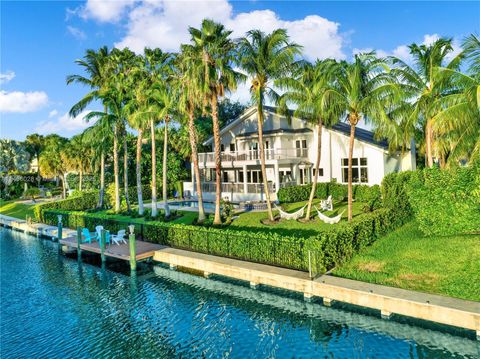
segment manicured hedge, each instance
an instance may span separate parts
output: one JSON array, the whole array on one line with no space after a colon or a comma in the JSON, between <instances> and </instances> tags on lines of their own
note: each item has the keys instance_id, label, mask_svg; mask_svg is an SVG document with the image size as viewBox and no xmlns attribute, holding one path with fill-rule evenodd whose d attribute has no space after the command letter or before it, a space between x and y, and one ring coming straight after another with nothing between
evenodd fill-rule
<instances>
[{"instance_id":1,"label":"manicured hedge","mask_svg":"<svg viewBox=\"0 0 480 359\"><path fill-rule=\"evenodd\" d=\"M305 185L301 185L282 188L278 191L278 198L280 202L287 203L305 201L309 199L312 184ZM334 182L319 182L316 187L315 196L317 198L325 199L330 194L334 200L342 200L346 198L348 194L348 189L347 185ZM353 185L353 197L357 200L363 202L368 202L376 200L380 201L380 186L376 185L372 186L362 185Z\"/></svg>"},{"instance_id":2,"label":"manicured hedge","mask_svg":"<svg viewBox=\"0 0 480 359\"><path fill-rule=\"evenodd\" d=\"M76 195L63 200L56 201L39 204L34 207L34 216L37 221L45 223L45 219L43 213L47 210L54 210L77 211L81 211L94 208L97 204L98 200L98 192L94 191L89 191L87 192L81 192Z\"/></svg>"},{"instance_id":3,"label":"manicured hedge","mask_svg":"<svg viewBox=\"0 0 480 359\"><path fill-rule=\"evenodd\" d=\"M311 255L310 261L315 269L315 273L322 273L339 263L349 259L357 251L373 242L377 238L393 228L392 211L388 209L382 209L355 218L351 224L344 222L333 226L328 230L310 238L284 236L274 233L240 231L225 229L156 222L148 222L144 224L135 224L135 233L142 234L144 239L148 241L165 245L204 253L279 266L306 271L309 269L309 250ZM121 229L126 229L129 223L111 219L108 215L83 212L51 211L45 211L44 216L46 224L57 225L57 215L62 213L64 226L74 228L78 226L85 227L92 231L98 225L102 225L113 233Z\"/></svg>"},{"instance_id":4,"label":"manicured hedge","mask_svg":"<svg viewBox=\"0 0 480 359\"><path fill-rule=\"evenodd\" d=\"M406 193L421 231L427 235L447 235L467 233L480 233L480 164L469 167L460 167L441 170L436 167L413 173L406 187Z\"/></svg>"},{"instance_id":5,"label":"manicured hedge","mask_svg":"<svg viewBox=\"0 0 480 359\"><path fill-rule=\"evenodd\" d=\"M411 219L413 215L413 211L411 206L409 197L407 193L407 189L409 185L409 182L414 172L410 171L405 171L407 172L392 173L384 177L381 188L383 207L393 210L394 215L394 219L397 225L402 225Z\"/></svg>"}]
</instances>

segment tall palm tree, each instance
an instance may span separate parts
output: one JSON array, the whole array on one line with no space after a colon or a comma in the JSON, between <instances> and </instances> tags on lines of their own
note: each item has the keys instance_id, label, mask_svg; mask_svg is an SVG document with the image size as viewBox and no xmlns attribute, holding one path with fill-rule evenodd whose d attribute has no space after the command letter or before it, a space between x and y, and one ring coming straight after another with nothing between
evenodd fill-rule
<instances>
[{"instance_id":1,"label":"tall palm tree","mask_svg":"<svg viewBox=\"0 0 480 359\"><path fill-rule=\"evenodd\" d=\"M327 86L323 97L325 106L334 114L345 114L350 126L350 132L348 158L348 220L352 221L352 210L353 194L352 161L356 126L361 119L375 123L383 122L388 118L386 110L398 102L399 94L398 86L389 72L384 70L389 68L385 61L376 57L374 53L355 55L353 63L342 62L330 68L336 81Z\"/></svg>"},{"instance_id":2,"label":"tall palm tree","mask_svg":"<svg viewBox=\"0 0 480 359\"><path fill-rule=\"evenodd\" d=\"M26 140L25 142L27 146L27 150L30 154L31 156L36 158L37 162L37 177L38 185L40 185L40 171L39 160L40 154L44 147L44 136L43 136L36 133L28 135L27 134Z\"/></svg>"},{"instance_id":3,"label":"tall palm tree","mask_svg":"<svg viewBox=\"0 0 480 359\"><path fill-rule=\"evenodd\" d=\"M67 76L67 84L75 83L79 83L89 87L92 90L84 96L80 101L73 105L69 113L71 117L75 117L79 114L92 102L106 97L102 93L108 91L111 81L112 74L115 67L115 61L112 60L111 53L105 45L97 51L91 50L87 50L83 59L79 59L75 61L86 72L87 76L79 75L71 75ZM120 191L119 182L118 149L118 137L119 133L118 124L114 124L113 146L114 168L115 198L114 203L115 211L120 212ZM108 105L102 101L104 108L104 113L108 113ZM103 194L106 189L101 187L99 191ZM103 176L100 183L105 183ZM101 195L102 201L103 206L103 195Z\"/></svg>"},{"instance_id":4,"label":"tall palm tree","mask_svg":"<svg viewBox=\"0 0 480 359\"><path fill-rule=\"evenodd\" d=\"M178 70L177 85L180 94L179 101L179 112L183 113L187 118L187 124L190 146L190 156L194 169L194 177L196 180L196 187L199 213L197 223L203 223L206 217L203 202L203 197L199 164L198 160L197 143L197 133L195 125L195 111L202 105L202 93L201 89L202 79L202 63L196 59L195 54L191 52L189 46L183 44L181 56L178 59L176 66Z\"/></svg>"},{"instance_id":5,"label":"tall palm tree","mask_svg":"<svg viewBox=\"0 0 480 359\"><path fill-rule=\"evenodd\" d=\"M144 54L145 62L147 71L145 80L151 85L148 94L148 99L150 107L149 119L150 123L151 146L152 156L152 173L151 177L152 201L152 217L157 217L157 198L156 169L156 146L155 133L156 125L162 117L166 120L165 111L165 103L172 103L158 94L167 86L168 78L171 74L174 56L171 53L163 52L159 49L145 49ZM166 147L167 141L164 140L163 188L164 202L164 206L166 214L170 215L167 201L166 184L166 173L167 169L166 162ZM159 105L158 100L162 103L161 113L157 113Z\"/></svg>"},{"instance_id":6,"label":"tall palm tree","mask_svg":"<svg viewBox=\"0 0 480 359\"><path fill-rule=\"evenodd\" d=\"M429 45L421 45L413 44L409 46L410 52L414 59L415 66L412 67L401 60L397 58L393 58L393 62L396 67L392 72L397 76L404 90L404 100L411 105L410 113L407 122L409 126L420 124L424 132L424 142L426 165L432 168L435 148L435 136L432 125L432 119L435 115L435 101L449 92L450 88L445 81L437 76L435 69L444 66L448 55L453 51L452 39L441 38ZM461 57L455 57L446 67L455 71L460 64Z\"/></svg>"},{"instance_id":7,"label":"tall palm tree","mask_svg":"<svg viewBox=\"0 0 480 359\"><path fill-rule=\"evenodd\" d=\"M203 19L201 29L190 27L189 30L191 36L192 50L196 52L197 59L201 60L203 67L202 75L203 79L202 91L205 99L204 108L209 104L213 127L216 176L216 194L215 205L214 224L221 224L220 208L221 196L221 156L220 129L218 115L218 103L219 97L223 97L227 91L233 90L237 87L237 82L243 78L243 75L233 69L233 65L236 59L235 43L230 39L231 31L225 30L223 25L208 19Z\"/></svg>"},{"instance_id":8,"label":"tall palm tree","mask_svg":"<svg viewBox=\"0 0 480 359\"><path fill-rule=\"evenodd\" d=\"M338 116L332 115L324 105L323 97L328 85L333 81L332 74L328 67L334 66L335 62L331 60L317 61L315 65L309 63L305 63L299 68L298 75L293 78L284 78L276 81L275 85L287 91L281 97L281 108L287 103L292 103L297 105L294 116L302 118L315 125L317 130L317 155L314 167L315 173L309 198L306 212L305 219L309 221L313 201L316 191L321 158L322 142L322 130L325 125L331 126L338 121Z\"/></svg>"},{"instance_id":9,"label":"tall palm tree","mask_svg":"<svg viewBox=\"0 0 480 359\"><path fill-rule=\"evenodd\" d=\"M432 128L442 138L446 137L450 140L449 155L449 159L451 163L457 163L462 159L469 159L470 162L480 159L480 45L480 37L472 34L464 39L463 46L464 51L461 55L465 57L469 66L467 72L463 72L458 69L443 67L436 67L436 73L437 77L447 78L451 87L451 92L437 99L434 105L437 109L436 114L432 119Z\"/></svg>"},{"instance_id":10,"label":"tall palm tree","mask_svg":"<svg viewBox=\"0 0 480 359\"><path fill-rule=\"evenodd\" d=\"M286 29L278 29L267 35L259 30L252 30L247 33L247 36L240 40L240 66L251 78L251 83L250 90L253 102L257 105L258 141L264 190L268 209L268 213L270 221L274 221L266 172L264 143L263 142L263 132L264 114L263 109L266 96L276 102L278 99L278 95L272 87L273 81L286 77L290 75L295 61L295 56L300 55L302 48L298 45L289 41Z\"/></svg>"}]
</instances>

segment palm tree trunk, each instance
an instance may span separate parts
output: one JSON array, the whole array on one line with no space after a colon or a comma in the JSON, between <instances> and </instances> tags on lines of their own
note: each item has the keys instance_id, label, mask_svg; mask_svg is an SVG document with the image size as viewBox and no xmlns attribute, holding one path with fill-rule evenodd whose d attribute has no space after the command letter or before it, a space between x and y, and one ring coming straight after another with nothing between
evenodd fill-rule
<instances>
[{"instance_id":1,"label":"palm tree trunk","mask_svg":"<svg viewBox=\"0 0 480 359\"><path fill-rule=\"evenodd\" d=\"M144 207L142 195L141 171L141 160L142 144L142 140L143 130L139 128L138 133L136 151L136 181L138 201L138 211L139 215L143 215L144 213Z\"/></svg>"},{"instance_id":2,"label":"palm tree trunk","mask_svg":"<svg viewBox=\"0 0 480 359\"><path fill-rule=\"evenodd\" d=\"M425 132L426 139L425 137L426 151L426 160L428 168L433 166L433 132L431 120L427 120Z\"/></svg>"},{"instance_id":3,"label":"palm tree trunk","mask_svg":"<svg viewBox=\"0 0 480 359\"><path fill-rule=\"evenodd\" d=\"M118 147L118 124L115 124L114 129L113 147L114 167L114 173L115 195L115 211L117 214L120 210L120 191L119 170Z\"/></svg>"},{"instance_id":4,"label":"palm tree trunk","mask_svg":"<svg viewBox=\"0 0 480 359\"><path fill-rule=\"evenodd\" d=\"M258 143L260 154L261 170L262 174L265 197L267 205L269 220L273 222L274 220L270 199L270 195L268 185L265 160L265 152L263 144L263 107L261 101L257 106L258 133Z\"/></svg>"},{"instance_id":5,"label":"palm tree trunk","mask_svg":"<svg viewBox=\"0 0 480 359\"><path fill-rule=\"evenodd\" d=\"M151 216L156 217L158 212L157 211L157 195L156 172L156 152L155 129L155 122L153 118L151 120L151 140L152 162L151 195L151 199L152 207Z\"/></svg>"},{"instance_id":6,"label":"palm tree trunk","mask_svg":"<svg viewBox=\"0 0 480 359\"><path fill-rule=\"evenodd\" d=\"M98 206L99 208L103 208L104 197L105 187L105 154L103 149L102 148L100 163L100 187L99 202Z\"/></svg>"},{"instance_id":7,"label":"palm tree trunk","mask_svg":"<svg viewBox=\"0 0 480 359\"><path fill-rule=\"evenodd\" d=\"M168 140L168 114L166 118L165 116L164 125L164 137L163 158L162 179L163 183L162 184L164 208L165 212L165 218L171 217L170 216L170 212L169 207L167 201L167 162Z\"/></svg>"},{"instance_id":8,"label":"palm tree trunk","mask_svg":"<svg viewBox=\"0 0 480 359\"><path fill-rule=\"evenodd\" d=\"M62 198L65 199L66 197L66 190L65 175L63 172L61 177L62 187Z\"/></svg>"},{"instance_id":9,"label":"palm tree trunk","mask_svg":"<svg viewBox=\"0 0 480 359\"><path fill-rule=\"evenodd\" d=\"M318 180L319 168L321 159L322 139L322 129L323 125L322 120L320 117L317 129L317 157L315 165L315 175L313 179L312 187L309 198L305 219L308 220L310 219L310 215L313 201L316 191L316 188Z\"/></svg>"},{"instance_id":10,"label":"palm tree trunk","mask_svg":"<svg viewBox=\"0 0 480 359\"><path fill-rule=\"evenodd\" d=\"M131 208L130 205L128 187L129 189L128 182L128 155L127 140L127 136L126 131L125 129L124 136L123 146L124 148L124 184L125 198L127 207L127 211L130 212Z\"/></svg>"},{"instance_id":11,"label":"palm tree trunk","mask_svg":"<svg viewBox=\"0 0 480 359\"><path fill-rule=\"evenodd\" d=\"M351 125L349 142L348 165L348 221L350 222L353 217L352 211L353 209L352 205L353 201L353 186L352 181L353 183L352 172L352 161L353 155L354 141L356 122L354 121L350 121L350 127Z\"/></svg>"},{"instance_id":12,"label":"palm tree trunk","mask_svg":"<svg viewBox=\"0 0 480 359\"><path fill-rule=\"evenodd\" d=\"M214 216L214 220L213 224L222 224L220 212L221 200L221 153L220 132L218 118L218 100L216 94L211 97L212 117L213 124L214 146L215 165L216 181L215 211Z\"/></svg>"},{"instance_id":13,"label":"palm tree trunk","mask_svg":"<svg viewBox=\"0 0 480 359\"><path fill-rule=\"evenodd\" d=\"M194 115L193 111L189 111L189 119L188 123L189 131L189 136L192 154L192 160L194 168L194 175L196 179L198 206L199 215L198 216L198 223L203 223L205 219L205 212L203 202L203 197L198 159L197 147L196 138L196 131L194 123Z\"/></svg>"}]
</instances>

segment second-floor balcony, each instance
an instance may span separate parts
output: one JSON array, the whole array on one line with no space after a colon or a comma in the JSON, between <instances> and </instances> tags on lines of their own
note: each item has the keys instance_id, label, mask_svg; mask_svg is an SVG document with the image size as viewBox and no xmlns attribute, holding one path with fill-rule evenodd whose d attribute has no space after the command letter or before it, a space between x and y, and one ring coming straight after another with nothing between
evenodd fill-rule
<instances>
[{"instance_id":1,"label":"second-floor balcony","mask_svg":"<svg viewBox=\"0 0 480 359\"><path fill-rule=\"evenodd\" d=\"M268 160L292 159L295 158L304 158L308 157L308 149L304 148L275 148L271 149L265 149L265 159ZM260 150L247 150L245 151L241 151L221 152L221 160L222 162L226 161L230 162L260 160ZM208 152L206 153L199 153L198 155L200 164L201 163L215 162L215 152Z\"/></svg>"}]
</instances>

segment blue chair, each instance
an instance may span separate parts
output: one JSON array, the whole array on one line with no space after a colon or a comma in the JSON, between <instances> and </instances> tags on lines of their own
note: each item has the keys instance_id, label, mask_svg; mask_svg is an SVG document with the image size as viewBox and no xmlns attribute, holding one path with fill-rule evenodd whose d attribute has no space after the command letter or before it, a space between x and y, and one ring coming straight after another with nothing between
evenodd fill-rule
<instances>
[{"instance_id":1,"label":"blue chair","mask_svg":"<svg viewBox=\"0 0 480 359\"><path fill-rule=\"evenodd\" d=\"M82 231L82 236L84 237L83 242L84 243L91 243L93 239L94 241L96 238L96 233L90 233L88 229L87 228L83 228Z\"/></svg>"}]
</instances>

